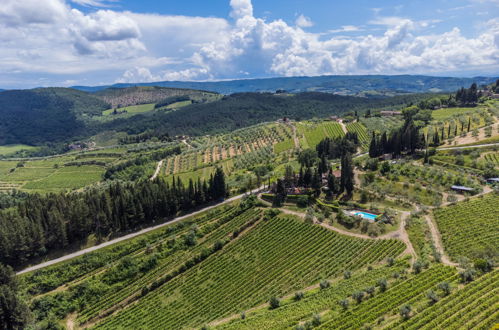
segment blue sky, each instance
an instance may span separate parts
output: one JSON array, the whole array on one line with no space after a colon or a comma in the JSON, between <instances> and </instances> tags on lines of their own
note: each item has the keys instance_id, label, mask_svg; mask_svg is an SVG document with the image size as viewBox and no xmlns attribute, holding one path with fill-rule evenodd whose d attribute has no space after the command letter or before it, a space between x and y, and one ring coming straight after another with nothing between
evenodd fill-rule
<instances>
[{"instance_id":1,"label":"blue sky","mask_svg":"<svg viewBox=\"0 0 499 330\"><path fill-rule=\"evenodd\" d=\"M337 1L317 0L202 0L163 1L145 0L4 0L0 10L0 88L27 88L37 86L69 86L78 84L89 85L166 80L209 80L285 76L337 74L421 74L462 76L479 75L499 75L499 0L370 1L364 0Z\"/></svg>"}]
</instances>

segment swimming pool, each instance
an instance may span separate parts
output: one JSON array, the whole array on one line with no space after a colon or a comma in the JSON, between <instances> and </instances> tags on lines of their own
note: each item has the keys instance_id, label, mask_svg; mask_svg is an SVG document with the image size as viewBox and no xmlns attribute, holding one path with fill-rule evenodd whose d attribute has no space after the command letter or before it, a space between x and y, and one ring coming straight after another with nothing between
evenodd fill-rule
<instances>
[{"instance_id":1,"label":"swimming pool","mask_svg":"<svg viewBox=\"0 0 499 330\"><path fill-rule=\"evenodd\" d=\"M355 216L359 216L365 219L370 220L375 220L378 216L378 215L362 211L359 211L355 210L350 213Z\"/></svg>"}]
</instances>

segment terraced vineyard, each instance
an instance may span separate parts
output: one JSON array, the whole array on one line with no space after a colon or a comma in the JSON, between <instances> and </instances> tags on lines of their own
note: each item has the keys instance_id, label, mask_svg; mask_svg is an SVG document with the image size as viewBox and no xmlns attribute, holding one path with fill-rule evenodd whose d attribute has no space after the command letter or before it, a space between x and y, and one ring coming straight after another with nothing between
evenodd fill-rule
<instances>
[{"instance_id":1,"label":"terraced vineyard","mask_svg":"<svg viewBox=\"0 0 499 330\"><path fill-rule=\"evenodd\" d=\"M137 302L115 315L105 319L95 327L100 329L135 328L148 328L155 327L168 328L197 327L221 317L232 314L264 302L272 295L280 296L289 293L325 278L340 274L346 269L356 270L368 264L378 262L390 256L399 255L406 247L398 240L364 240L342 236L321 227L309 225L290 217L283 216L261 222L237 239L227 245L221 252L197 265L148 293Z\"/></svg>"},{"instance_id":2,"label":"terraced vineyard","mask_svg":"<svg viewBox=\"0 0 499 330\"><path fill-rule=\"evenodd\" d=\"M458 257L463 256L472 258L488 250L497 251L499 247L497 236L499 229L499 214L497 211L497 205L499 205L499 194L495 193L488 193L490 194L459 203L455 205L435 210L434 214L437 225L442 237L443 243L447 252L453 260L457 261Z\"/></svg>"}]
</instances>

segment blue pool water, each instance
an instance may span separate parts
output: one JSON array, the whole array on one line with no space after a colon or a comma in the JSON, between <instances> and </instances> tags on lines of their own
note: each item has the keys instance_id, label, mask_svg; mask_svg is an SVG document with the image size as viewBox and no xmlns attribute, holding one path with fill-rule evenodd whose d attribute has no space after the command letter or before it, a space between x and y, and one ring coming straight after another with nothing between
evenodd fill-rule
<instances>
[{"instance_id":1,"label":"blue pool water","mask_svg":"<svg viewBox=\"0 0 499 330\"><path fill-rule=\"evenodd\" d=\"M377 215L361 211L353 211L352 213L357 216L359 216L365 219L370 220L374 220L379 216Z\"/></svg>"}]
</instances>

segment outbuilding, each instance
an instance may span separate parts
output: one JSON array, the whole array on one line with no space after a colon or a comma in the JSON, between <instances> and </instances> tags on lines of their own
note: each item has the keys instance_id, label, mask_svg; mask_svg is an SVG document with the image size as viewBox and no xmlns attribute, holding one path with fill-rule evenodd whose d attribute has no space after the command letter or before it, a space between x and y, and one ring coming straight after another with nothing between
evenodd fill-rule
<instances>
[{"instance_id":1,"label":"outbuilding","mask_svg":"<svg viewBox=\"0 0 499 330\"><path fill-rule=\"evenodd\" d=\"M460 193L470 193L474 192L474 189L469 187L454 185L450 188L453 190Z\"/></svg>"}]
</instances>

